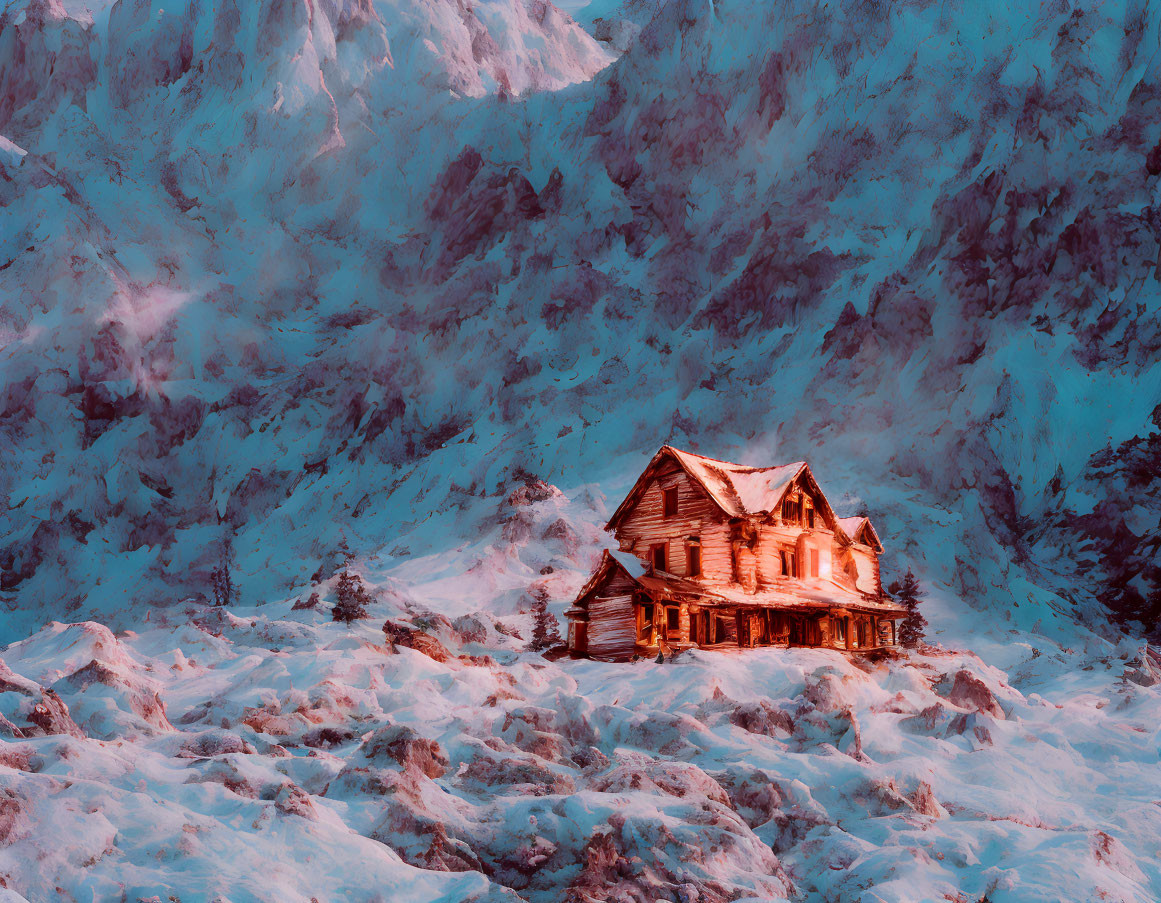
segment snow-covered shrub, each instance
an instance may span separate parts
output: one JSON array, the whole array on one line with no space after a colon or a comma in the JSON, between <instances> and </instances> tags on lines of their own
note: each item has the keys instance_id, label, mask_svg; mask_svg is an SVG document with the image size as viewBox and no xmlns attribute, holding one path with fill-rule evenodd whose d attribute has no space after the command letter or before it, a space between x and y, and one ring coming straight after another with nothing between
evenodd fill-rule
<instances>
[{"instance_id":1,"label":"snow-covered shrub","mask_svg":"<svg viewBox=\"0 0 1161 903\"><path fill-rule=\"evenodd\" d=\"M332 617L334 621L350 624L354 621L368 617L366 607L372 600L361 578L357 575L345 570L340 576L336 593L336 601L332 609Z\"/></svg>"}]
</instances>

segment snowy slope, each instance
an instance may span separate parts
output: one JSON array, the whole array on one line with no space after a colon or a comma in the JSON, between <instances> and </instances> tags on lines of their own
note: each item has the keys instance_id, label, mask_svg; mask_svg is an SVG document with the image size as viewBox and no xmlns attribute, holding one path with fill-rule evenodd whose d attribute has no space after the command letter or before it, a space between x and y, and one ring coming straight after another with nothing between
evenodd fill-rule
<instances>
[{"instance_id":1,"label":"snowy slope","mask_svg":"<svg viewBox=\"0 0 1161 903\"><path fill-rule=\"evenodd\" d=\"M1042 641L1003 650L1020 664L1007 674L970 653L932 652L908 662L858 668L834 652L758 650L745 656L695 653L671 664L546 663L494 629L486 613L448 620L394 599L373 605L374 619L350 629L330 622L327 611L293 611L290 599L222 613L191 608L115 638L97 624L52 625L6 651L0 711L29 737L3 743L0 788L6 802L0 863L6 882L30 900L107 898L257 901L359 900L615 900L656 899L733 900L1024 901L1153 899L1161 878L1156 859L1157 691L1116 682L1123 662L1108 654L1061 683L1062 648ZM383 616L424 626L439 640L434 659L408 646L386 646L376 625ZM46 735L29 720L30 706L52 690L76 723ZM145 681L157 689L167 719L153 727L140 722L126 688ZM120 676L86 681L86 659ZM115 719L121 727L106 737L94 728Z\"/></svg>"}]
</instances>

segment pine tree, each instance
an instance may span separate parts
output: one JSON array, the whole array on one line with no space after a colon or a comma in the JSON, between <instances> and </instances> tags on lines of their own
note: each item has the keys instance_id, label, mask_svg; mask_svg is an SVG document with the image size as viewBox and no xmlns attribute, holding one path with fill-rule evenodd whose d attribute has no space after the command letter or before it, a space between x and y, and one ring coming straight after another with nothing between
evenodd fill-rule
<instances>
[{"instance_id":1,"label":"pine tree","mask_svg":"<svg viewBox=\"0 0 1161 903\"><path fill-rule=\"evenodd\" d=\"M542 651L559 644L561 640L556 619L548 609L548 592L542 587L536 587L533 591L533 603L532 608L533 622L532 638L528 647L533 651Z\"/></svg>"},{"instance_id":2,"label":"pine tree","mask_svg":"<svg viewBox=\"0 0 1161 903\"><path fill-rule=\"evenodd\" d=\"M898 643L905 648L916 648L924 638L927 621L918 609L925 594L921 589L918 581L909 567L901 582L896 579L889 587L889 592L907 611L899 630Z\"/></svg>"},{"instance_id":3,"label":"pine tree","mask_svg":"<svg viewBox=\"0 0 1161 903\"><path fill-rule=\"evenodd\" d=\"M366 606L371 600L364 584L360 577L345 570L340 576L336 594L337 598L332 610L332 617L334 621L340 621L348 624L356 620L368 617Z\"/></svg>"},{"instance_id":4,"label":"pine tree","mask_svg":"<svg viewBox=\"0 0 1161 903\"><path fill-rule=\"evenodd\" d=\"M221 607L229 605L238 598L238 590L232 579L230 564L232 557L232 545L228 538L223 545L218 566L211 571L210 580L210 587L215 606Z\"/></svg>"}]
</instances>

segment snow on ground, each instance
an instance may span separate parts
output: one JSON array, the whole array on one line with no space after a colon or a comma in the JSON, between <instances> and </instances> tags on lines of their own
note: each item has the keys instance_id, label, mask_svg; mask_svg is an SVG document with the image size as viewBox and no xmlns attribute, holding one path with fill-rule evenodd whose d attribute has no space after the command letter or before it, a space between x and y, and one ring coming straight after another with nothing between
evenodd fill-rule
<instances>
[{"instance_id":1,"label":"snow on ground","mask_svg":"<svg viewBox=\"0 0 1161 903\"><path fill-rule=\"evenodd\" d=\"M310 901L595 900L1149 901L1161 890L1157 837L1161 835L1158 692L1120 680L1127 662L1114 648L1089 656L1012 636L1016 665L1007 674L969 652L942 648L875 664L824 651L692 652L662 664L547 660L527 652L485 612L450 620L388 597L351 628L332 622L326 609L293 610L294 599L225 611L192 606L115 637L97 623L53 624L5 651L0 709L12 726L0 749L0 878L28 900ZM379 626L387 618L431 635L427 652L386 642ZM32 717L33 707L53 695L69 709L46 732ZM141 717L143 690L161 705L162 718Z\"/></svg>"},{"instance_id":2,"label":"snow on ground","mask_svg":"<svg viewBox=\"0 0 1161 903\"><path fill-rule=\"evenodd\" d=\"M97 622L51 623L0 655L0 880L26 900L328 901L878 901L1151 901L1160 893L1161 691L1124 678L1137 664L1135 647L1091 637L1078 649L1009 626L982 627L976 610L938 589L927 603L933 646L874 663L825 650L691 651L666 662L602 663L528 653L530 591L546 580L556 612L582 579L598 545L581 504L532 479L509 492L491 530L434 566L381 571L361 561L373 598L367 618L347 627L330 619L337 578L323 579L308 594L218 609L191 601L116 634ZM971 621L976 654L959 642Z\"/></svg>"}]
</instances>

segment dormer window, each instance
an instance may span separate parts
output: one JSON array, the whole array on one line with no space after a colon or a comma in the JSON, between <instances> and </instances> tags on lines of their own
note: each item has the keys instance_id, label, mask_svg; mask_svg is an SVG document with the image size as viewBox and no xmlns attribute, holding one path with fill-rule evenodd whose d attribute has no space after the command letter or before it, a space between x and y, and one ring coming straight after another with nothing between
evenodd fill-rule
<instances>
[{"instance_id":1,"label":"dormer window","mask_svg":"<svg viewBox=\"0 0 1161 903\"><path fill-rule=\"evenodd\" d=\"M677 487L662 489L663 512L663 516L667 518L676 516L678 511L678 491Z\"/></svg>"}]
</instances>

